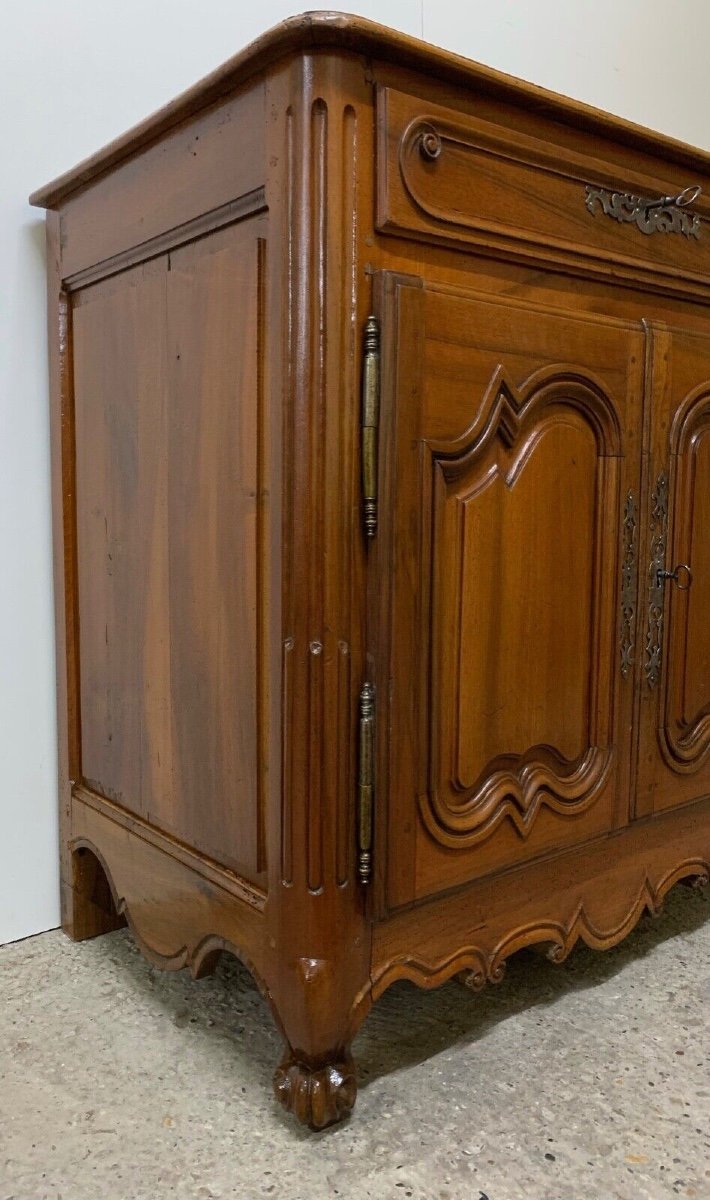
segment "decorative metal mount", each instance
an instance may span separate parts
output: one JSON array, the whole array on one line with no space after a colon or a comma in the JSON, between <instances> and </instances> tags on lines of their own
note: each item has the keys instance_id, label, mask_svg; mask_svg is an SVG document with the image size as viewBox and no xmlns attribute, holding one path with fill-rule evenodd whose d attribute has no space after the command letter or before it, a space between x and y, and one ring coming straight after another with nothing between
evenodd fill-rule
<instances>
[{"instance_id":1,"label":"decorative metal mount","mask_svg":"<svg viewBox=\"0 0 710 1200\"><path fill-rule=\"evenodd\" d=\"M701 231L700 216L687 210L702 193L699 185L689 186L676 195L661 196L656 198L614 191L599 187L586 185L586 208L594 216L600 211L620 222L634 222L642 233L649 235L656 232L667 233L681 233L686 237L699 239Z\"/></svg>"},{"instance_id":2,"label":"decorative metal mount","mask_svg":"<svg viewBox=\"0 0 710 1200\"><path fill-rule=\"evenodd\" d=\"M365 323L362 381L362 477L364 531L368 538L374 538L377 527L377 501L378 445L380 373L380 332L377 317L370 315Z\"/></svg>"},{"instance_id":3,"label":"decorative metal mount","mask_svg":"<svg viewBox=\"0 0 710 1200\"><path fill-rule=\"evenodd\" d=\"M359 757L358 782L358 874L362 884L369 884L372 872L372 838L374 787L374 732L375 710L375 689L371 683L365 683L360 693L359 702Z\"/></svg>"},{"instance_id":4,"label":"decorative metal mount","mask_svg":"<svg viewBox=\"0 0 710 1200\"><path fill-rule=\"evenodd\" d=\"M651 559L648 571L648 617L644 669L649 688L653 689L659 681L661 668L664 596L664 580L663 576L666 550L668 507L668 482L666 474L663 472L658 476L652 498L652 509L650 519L651 545Z\"/></svg>"},{"instance_id":5,"label":"decorative metal mount","mask_svg":"<svg viewBox=\"0 0 710 1200\"><path fill-rule=\"evenodd\" d=\"M623 533L623 548L621 594L621 635L620 639L621 657L621 672L623 679L627 678L634 662L637 579L637 505L632 491L628 491L624 510Z\"/></svg>"}]
</instances>

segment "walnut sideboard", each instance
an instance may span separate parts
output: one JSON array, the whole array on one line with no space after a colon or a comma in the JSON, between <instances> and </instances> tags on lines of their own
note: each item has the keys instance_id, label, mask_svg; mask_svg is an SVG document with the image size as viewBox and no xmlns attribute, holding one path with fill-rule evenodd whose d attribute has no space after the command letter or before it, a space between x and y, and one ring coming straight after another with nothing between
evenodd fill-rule
<instances>
[{"instance_id":1,"label":"walnut sideboard","mask_svg":"<svg viewBox=\"0 0 710 1200\"><path fill-rule=\"evenodd\" d=\"M31 197L48 211L63 925L78 940L128 923L151 962L203 976L226 950L248 965L270 1005L287 1046L274 1083L280 1101L315 1129L343 1118L357 1095L350 1042L374 1000L396 979L432 988L457 973L473 988L501 979L507 956L535 943L560 962L579 939L600 950L620 941L678 880L708 880L710 845L710 155L353 17L321 12L286 21L146 122Z\"/></svg>"}]
</instances>

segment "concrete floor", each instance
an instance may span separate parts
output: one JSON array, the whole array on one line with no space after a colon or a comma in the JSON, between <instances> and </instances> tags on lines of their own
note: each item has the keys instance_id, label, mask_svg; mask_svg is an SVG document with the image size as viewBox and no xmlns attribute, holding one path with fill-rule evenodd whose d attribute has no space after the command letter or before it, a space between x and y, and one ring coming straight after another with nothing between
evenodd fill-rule
<instances>
[{"instance_id":1,"label":"concrete floor","mask_svg":"<svg viewBox=\"0 0 710 1200\"><path fill-rule=\"evenodd\" d=\"M626 943L603 955L579 948L562 967L525 953L511 960L504 984L474 997L455 982L429 994L398 984L381 999L355 1043L362 1087L352 1121L318 1136L305 1132L277 1108L270 1095L270 1076L281 1047L266 1009L245 970L227 958L214 978L194 984L185 973L163 974L146 964L125 931L76 946L57 931L0 949L0 1200L210 1200L216 1198L306 1200L340 1196L345 1200L641 1200L679 1196L710 1198L710 1081L709 1070L710 896L677 887L659 920L645 919Z\"/></svg>"}]
</instances>

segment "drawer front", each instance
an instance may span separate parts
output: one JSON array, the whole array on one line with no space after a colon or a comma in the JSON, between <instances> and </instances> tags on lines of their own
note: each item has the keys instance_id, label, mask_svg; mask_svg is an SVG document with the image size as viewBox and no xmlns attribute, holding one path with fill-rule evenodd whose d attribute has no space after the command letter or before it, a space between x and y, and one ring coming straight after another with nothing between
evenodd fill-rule
<instances>
[{"instance_id":1,"label":"drawer front","mask_svg":"<svg viewBox=\"0 0 710 1200\"><path fill-rule=\"evenodd\" d=\"M581 269L586 274L629 278L634 284L689 294L710 296L710 194L694 194L702 180L690 178L688 168L667 166L667 177L642 175L630 170L621 177L619 165L430 102L383 86L378 93L378 169L377 228L384 232L403 233L430 240L465 243L489 253ZM683 194L679 203L651 206L650 202Z\"/></svg>"}]
</instances>

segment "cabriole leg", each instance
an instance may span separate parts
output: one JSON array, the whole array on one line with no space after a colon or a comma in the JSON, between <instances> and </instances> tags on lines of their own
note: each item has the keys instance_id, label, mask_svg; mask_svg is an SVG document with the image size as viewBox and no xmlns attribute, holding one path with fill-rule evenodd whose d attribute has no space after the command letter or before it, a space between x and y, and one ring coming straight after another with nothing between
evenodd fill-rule
<instances>
[{"instance_id":1,"label":"cabriole leg","mask_svg":"<svg viewBox=\"0 0 710 1200\"><path fill-rule=\"evenodd\" d=\"M346 1118L354 1107L357 1093L356 1069L350 1050L352 1039L371 1006L370 982L357 980L362 965L356 954L350 962L337 962L331 958L301 957L282 964L277 987L269 989L271 1000L286 1043L284 1055L274 1075L274 1091L279 1102L301 1122L314 1130L321 1130ZM354 962L357 974L349 972Z\"/></svg>"}]
</instances>

